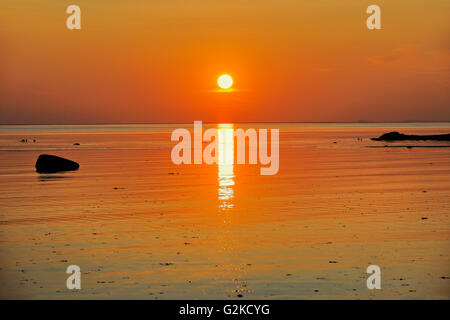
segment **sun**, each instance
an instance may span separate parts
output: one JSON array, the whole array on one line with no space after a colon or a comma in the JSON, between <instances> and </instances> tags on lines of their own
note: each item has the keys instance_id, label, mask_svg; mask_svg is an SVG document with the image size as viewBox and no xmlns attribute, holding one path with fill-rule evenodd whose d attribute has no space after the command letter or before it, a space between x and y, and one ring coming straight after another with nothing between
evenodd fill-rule
<instances>
[{"instance_id":1,"label":"sun","mask_svg":"<svg viewBox=\"0 0 450 320\"><path fill-rule=\"evenodd\" d=\"M217 81L218 85L221 89L229 89L231 88L233 84L233 81L232 77L226 74L224 74L219 77Z\"/></svg>"}]
</instances>

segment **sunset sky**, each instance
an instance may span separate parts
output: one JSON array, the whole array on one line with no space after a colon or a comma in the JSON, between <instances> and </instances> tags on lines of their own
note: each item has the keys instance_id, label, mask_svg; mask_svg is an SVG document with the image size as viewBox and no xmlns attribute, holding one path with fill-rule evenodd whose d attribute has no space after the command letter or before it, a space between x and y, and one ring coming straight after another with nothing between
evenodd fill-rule
<instances>
[{"instance_id":1,"label":"sunset sky","mask_svg":"<svg viewBox=\"0 0 450 320\"><path fill-rule=\"evenodd\" d=\"M2 0L0 14L0 124L127 123L214 122L287 121L400 121L405 120L450 121L450 2L446 0L370 0L316 0L230 0L226 1L186 0L136 0L120 1ZM380 5L382 30L367 30L366 25L366 7L372 4ZM81 7L81 30L67 30L66 25L66 7L74 3ZM217 92L217 78L222 74L232 75L234 82L232 92Z\"/></svg>"}]
</instances>

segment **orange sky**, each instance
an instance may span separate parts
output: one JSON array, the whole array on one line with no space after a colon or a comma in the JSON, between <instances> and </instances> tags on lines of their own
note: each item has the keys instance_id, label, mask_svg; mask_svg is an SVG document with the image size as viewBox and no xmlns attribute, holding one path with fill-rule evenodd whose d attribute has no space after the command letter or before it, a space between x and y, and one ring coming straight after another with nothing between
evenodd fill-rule
<instances>
[{"instance_id":1,"label":"orange sky","mask_svg":"<svg viewBox=\"0 0 450 320\"><path fill-rule=\"evenodd\" d=\"M83 123L190 122L197 120L216 122L279 121L398 121L405 120L450 121L449 63L450 59L450 2L446 0L413 0L381 1L333 0L311 1L289 0L235 0L221 1L145 0L111 1L3 0L0 12L0 123ZM82 12L82 30L66 29L66 7L71 4L80 5ZM374 3L381 7L382 29L371 31L366 28L366 7ZM228 93L212 92L217 88L216 79L222 73L233 75L235 92Z\"/></svg>"}]
</instances>

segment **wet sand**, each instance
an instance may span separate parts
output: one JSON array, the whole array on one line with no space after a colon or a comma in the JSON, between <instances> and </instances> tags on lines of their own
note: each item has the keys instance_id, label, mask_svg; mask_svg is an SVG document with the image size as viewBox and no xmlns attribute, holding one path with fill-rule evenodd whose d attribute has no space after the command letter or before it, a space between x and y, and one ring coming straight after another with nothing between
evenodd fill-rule
<instances>
[{"instance_id":1,"label":"wet sand","mask_svg":"<svg viewBox=\"0 0 450 320\"><path fill-rule=\"evenodd\" d=\"M391 130L409 134L437 134L450 132L450 124L409 124L247 124L234 127L280 128L280 170L276 176L259 175L260 165L234 165L226 168L215 165L174 165L170 159L172 130L182 125L120 126L0 126L0 298L53 299L93 298L142 299L450 299L450 220L450 149L429 146L450 146L448 142L379 142L369 140ZM37 174L33 165L41 153L53 154L77 161L81 165L78 171L55 174ZM66 267L72 264L80 266L82 290L72 292L66 288ZM368 290L366 268L372 264L380 265L382 290ZM421 146L426 148L394 147L406 145Z\"/></svg>"}]
</instances>

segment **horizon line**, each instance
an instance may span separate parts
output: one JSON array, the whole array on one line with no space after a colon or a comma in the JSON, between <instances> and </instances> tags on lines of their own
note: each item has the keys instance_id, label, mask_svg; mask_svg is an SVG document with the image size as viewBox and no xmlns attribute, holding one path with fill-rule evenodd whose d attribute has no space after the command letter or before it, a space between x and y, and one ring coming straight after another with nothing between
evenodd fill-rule
<instances>
[{"instance_id":1,"label":"horizon line","mask_svg":"<svg viewBox=\"0 0 450 320\"><path fill-rule=\"evenodd\" d=\"M349 121L235 121L231 122L227 121L223 122L218 122L197 120L193 120L192 123L195 121L202 121L202 123L208 124L231 123L235 124L256 123L278 123L319 124L359 124L388 123L450 123L450 120L413 120L391 121L371 121L367 120ZM41 125L109 125L152 125L159 124L163 125L178 124L189 124L192 122L125 122L121 123L117 122L94 122L90 123L82 122L76 122L72 123L0 123L0 126L6 126Z\"/></svg>"}]
</instances>

